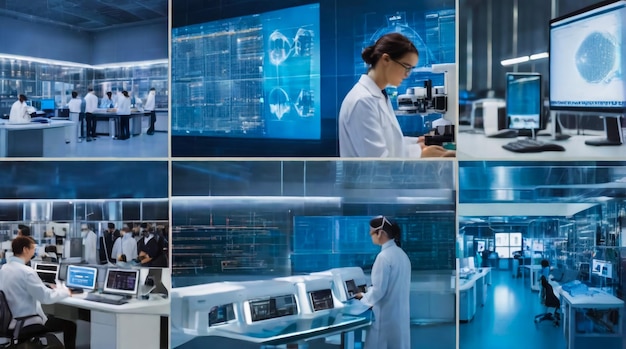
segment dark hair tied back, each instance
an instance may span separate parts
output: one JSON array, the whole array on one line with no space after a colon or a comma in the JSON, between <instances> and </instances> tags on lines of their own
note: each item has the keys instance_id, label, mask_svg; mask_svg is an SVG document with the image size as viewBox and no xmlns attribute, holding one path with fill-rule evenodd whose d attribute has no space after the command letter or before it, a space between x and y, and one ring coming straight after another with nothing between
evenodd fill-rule
<instances>
[{"instance_id":1,"label":"dark hair tied back","mask_svg":"<svg viewBox=\"0 0 626 349\"><path fill-rule=\"evenodd\" d=\"M414 53L419 56L418 50L412 42L405 36L399 33L390 33L384 35L378 39L374 45L365 48L362 52L362 57L363 61L374 68L384 53L389 55L391 59L397 60L409 53Z\"/></svg>"}]
</instances>

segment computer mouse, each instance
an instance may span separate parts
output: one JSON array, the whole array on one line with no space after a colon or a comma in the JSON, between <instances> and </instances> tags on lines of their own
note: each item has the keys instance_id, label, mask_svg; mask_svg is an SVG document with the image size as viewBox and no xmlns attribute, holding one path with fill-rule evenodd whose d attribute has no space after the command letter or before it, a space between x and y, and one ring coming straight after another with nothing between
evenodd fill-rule
<instances>
[{"instance_id":1,"label":"computer mouse","mask_svg":"<svg viewBox=\"0 0 626 349\"><path fill-rule=\"evenodd\" d=\"M554 138L554 140L558 141L565 140L569 139L571 136L567 134L556 134Z\"/></svg>"},{"instance_id":2,"label":"computer mouse","mask_svg":"<svg viewBox=\"0 0 626 349\"><path fill-rule=\"evenodd\" d=\"M540 146L540 150L543 151L565 151L565 148L562 146L557 144L551 143L545 143Z\"/></svg>"}]
</instances>

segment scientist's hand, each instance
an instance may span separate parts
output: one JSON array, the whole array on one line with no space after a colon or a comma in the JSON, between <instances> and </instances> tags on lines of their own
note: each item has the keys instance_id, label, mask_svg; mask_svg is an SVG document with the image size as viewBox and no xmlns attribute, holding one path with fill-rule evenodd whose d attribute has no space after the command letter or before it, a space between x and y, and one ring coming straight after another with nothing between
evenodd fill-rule
<instances>
[{"instance_id":1,"label":"scientist's hand","mask_svg":"<svg viewBox=\"0 0 626 349\"><path fill-rule=\"evenodd\" d=\"M55 283L55 289L61 291L61 292L65 291L70 296L72 296L72 294L69 288L68 288L61 282L57 280Z\"/></svg>"},{"instance_id":2,"label":"scientist's hand","mask_svg":"<svg viewBox=\"0 0 626 349\"><path fill-rule=\"evenodd\" d=\"M447 150L441 146L435 145L431 145L433 146L424 146L422 150L421 157L425 158L438 157L454 157L456 156L456 152Z\"/></svg>"},{"instance_id":3,"label":"scientist's hand","mask_svg":"<svg viewBox=\"0 0 626 349\"><path fill-rule=\"evenodd\" d=\"M363 294L360 292L356 294L355 297L356 299L361 300L363 298Z\"/></svg>"}]
</instances>

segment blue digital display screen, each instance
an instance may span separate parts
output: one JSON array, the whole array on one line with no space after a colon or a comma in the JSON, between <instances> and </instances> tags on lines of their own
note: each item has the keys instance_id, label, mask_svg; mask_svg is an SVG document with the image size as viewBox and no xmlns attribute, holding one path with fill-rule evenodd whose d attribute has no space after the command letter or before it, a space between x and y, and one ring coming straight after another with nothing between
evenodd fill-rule
<instances>
[{"instance_id":1,"label":"blue digital display screen","mask_svg":"<svg viewBox=\"0 0 626 349\"><path fill-rule=\"evenodd\" d=\"M506 106L509 129L524 129L528 130L541 128L541 111L542 107L541 82L541 75L537 74L509 73L506 76Z\"/></svg>"},{"instance_id":2,"label":"blue digital display screen","mask_svg":"<svg viewBox=\"0 0 626 349\"><path fill-rule=\"evenodd\" d=\"M623 44L625 28L624 19L626 15L626 0L608 4L550 21L550 107L554 110L588 110L623 111L626 106L626 91L622 72L624 65L623 59L626 48Z\"/></svg>"},{"instance_id":3,"label":"blue digital display screen","mask_svg":"<svg viewBox=\"0 0 626 349\"><path fill-rule=\"evenodd\" d=\"M67 272L66 285L68 287L74 288L95 289L96 283L97 268L83 267L70 265Z\"/></svg>"},{"instance_id":4,"label":"blue digital display screen","mask_svg":"<svg viewBox=\"0 0 626 349\"><path fill-rule=\"evenodd\" d=\"M320 140L321 132L319 3L257 14L197 24L172 29L172 135L225 137Z\"/></svg>"},{"instance_id":5,"label":"blue digital display screen","mask_svg":"<svg viewBox=\"0 0 626 349\"><path fill-rule=\"evenodd\" d=\"M42 110L54 110L55 108L55 103L54 99L42 99L40 103L41 103L40 108Z\"/></svg>"}]
</instances>

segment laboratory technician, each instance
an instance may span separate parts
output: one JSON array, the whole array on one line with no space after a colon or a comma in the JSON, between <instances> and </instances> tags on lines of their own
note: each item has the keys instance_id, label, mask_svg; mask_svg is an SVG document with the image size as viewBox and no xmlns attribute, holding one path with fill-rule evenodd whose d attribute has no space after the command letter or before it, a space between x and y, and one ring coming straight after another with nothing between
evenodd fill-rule
<instances>
[{"instance_id":1,"label":"laboratory technician","mask_svg":"<svg viewBox=\"0 0 626 349\"><path fill-rule=\"evenodd\" d=\"M389 221L385 216L379 216L370 221L370 233L373 243L381 246L381 251L376 258L372 270L371 279L372 285L366 293L357 293L356 298L366 305L373 308L374 321L366 334L365 349L410 349L410 308L409 304L411 275L411 264L407 255L400 247L400 229L398 225Z\"/></svg>"},{"instance_id":2,"label":"laboratory technician","mask_svg":"<svg viewBox=\"0 0 626 349\"><path fill-rule=\"evenodd\" d=\"M343 100L339 115L339 144L341 157L387 157L394 158L421 157L421 146L416 137L404 137L388 97L384 89L389 85L398 86L408 77L418 61L418 51L412 42L404 36L398 33L390 33L379 38L374 45L363 49L362 58L369 66L367 74L363 75Z\"/></svg>"},{"instance_id":3,"label":"laboratory technician","mask_svg":"<svg viewBox=\"0 0 626 349\"><path fill-rule=\"evenodd\" d=\"M118 139L125 140L130 138L130 126L131 104L131 99L127 91L122 91L120 96L118 96L117 109L117 113L120 117L120 134L118 135Z\"/></svg>"},{"instance_id":4,"label":"laboratory technician","mask_svg":"<svg viewBox=\"0 0 626 349\"><path fill-rule=\"evenodd\" d=\"M143 231L143 238L137 242L137 247L138 257L139 261L142 265L147 267L152 266L153 260L157 258L159 254L159 246L157 241L153 233L153 229L151 227Z\"/></svg>"},{"instance_id":5,"label":"laboratory technician","mask_svg":"<svg viewBox=\"0 0 626 349\"><path fill-rule=\"evenodd\" d=\"M81 224L81 233L83 248L84 254L83 252L84 261L90 264L98 264L97 245L97 236L93 230L89 229L88 224Z\"/></svg>"},{"instance_id":6,"label":"laboratory technician","mask_svg":"<svg viewBox=\"0 0 626 349\"><path fill-rule=\"evenodd\" d=\"M151 88L149 91L145 106L144 107L144 111L149 112L150 112L150 125L147 131L148 136L149 135L153 135L154 133L154 128L156 120L155 103L155 98L156 92L155 88Z\"/></svg>"},{"instance_id":7,"label":"laboratory technician","mask_svg":"<svg viewBox=\"0 0 626 349\"><path fill-rule=\"evenodd\" d=\"M106 92L106 96L102 98L101 102L100 103L100 108L102 109L106 109L113 108L115 104L113 100L112 99L112 92L108 91L110 92Z\"/></svg>"},{"instance_id":8,"label":"laboratory technician","mask_svg":"<svg viewBox=\"0 0 626 349\"><path fill-rule=\"evenodd\" d=\"M52 304L72 295L70 291L60 283L54 289L46 287L33 268L27 266L35 253L35 242L31 237L19 236L12 241L13 258L11 257L0 273L0 288L5 294L10 309L14 318L32 315L39 315L34 317L27 319L21 333L25 336L45 331L50 332L63 331L65 349L74 349L76 338L76 324L70 321L53 317L48 318L44 313L41 304ZM15 328L15 320L11 320L10 329Z\"/></svg>"},{"instance_id":9,"label":"laboratory technician","mask_svg":"<svg viewBox=\"0 0 626 349\"><path fill-rule=\"evenodd\" d=\"M115 259L112 255L112 250L114 243L120 236L119 230L115 229L115 224L110 222L107 225L107 230L105 230L99 240L100 244L99 251L99 259L101 264L114 263Z\"/></svg>"},{"instance_id":10,"label":"laboratory technician","mask_svg":"<svg viewBox=\"0 0 626 349\"><path fill-rule=\"evenodd\" d=\"M94 114L97 108L98 110L98 98L95 94L92 88L89 88L87 94L84 99L86 104L85 108L86 130L86 138L87 142L89 142L96 139L96 127L97 123Z\"/></svg>"},{"instance_id":11,"label":"laboratory technician","mask_svg":"<svg viewBox=\"0 0 626 349\"><path fill-rule=\"evenodd\" d=\"M10 110L9 123L16 124L26 123L30 123L31 117L29 110L29 106L25 103L28 99L24 94L20 94L17 101L13 103L13 104Z\"/></svg>"},{"instance_id":12,"label":"laboratory technician","mask_svg":"<svg viewBox=\"0 0 626 349\"><path fill-rule=\"evenodd\" d=\"M70 143L75 136L80 142L80 134L78 133L79 117L82 110L82 99L78 97L78 93L75 91L71 92L72 98L67 104L69 110L70 116L70 121L72 121L76 124L74 126L67 128L66 139L66 143Z\"/></svg>"},{"instance_id":13,"label":"laboratory technician","mask_svg":"<svg viewBox=\"0 0 626 349\"><path fill-rule=\"evenodd\" d=\"M112 252L112 256L119 262L129 262L137 258L137 243L133 237L131 229L126 225L121 232L121 238L116 239L113 246Z\"/></svg>"}]
</instances>

